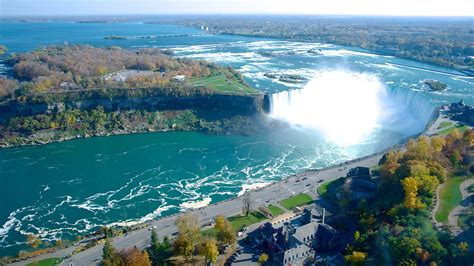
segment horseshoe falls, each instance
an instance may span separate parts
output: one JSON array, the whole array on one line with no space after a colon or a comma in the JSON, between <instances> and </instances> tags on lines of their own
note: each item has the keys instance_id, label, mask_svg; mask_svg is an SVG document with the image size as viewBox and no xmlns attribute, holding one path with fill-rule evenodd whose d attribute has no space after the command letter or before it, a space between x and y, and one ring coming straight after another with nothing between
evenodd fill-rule
<instances>
[{"instance_id":1,"label":"horseshoe falls","mask_svg":"<svg viewBox=\"0 0 474 266\"><path fill-rule=\"evenodd\" d=\"M436 115L436 109L429 98L415 91L406 88L392 87L387 86L374 74L341 70L320 72L301 89L280 92L270 95L270 116L278 119L282 119L297 127L304 128L311 128L322 133L328 140L332 140L340 145L353 145L371 137L377 129L392 129L406 132L408 130L413 134L421 132L424 128Z\"/></svg>"}]
</instances>

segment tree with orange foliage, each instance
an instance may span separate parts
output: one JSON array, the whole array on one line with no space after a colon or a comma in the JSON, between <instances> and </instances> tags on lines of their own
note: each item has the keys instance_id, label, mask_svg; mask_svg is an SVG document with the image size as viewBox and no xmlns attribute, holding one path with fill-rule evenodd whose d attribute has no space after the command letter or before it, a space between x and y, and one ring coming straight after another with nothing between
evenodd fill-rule
<instances>
[{"instance_id":1,"label":"tree with orange foliage","mask_svg":"<svg viewBox=\"0 0 474 266\"><path fill-rule=\"evenodd\" d=\"M120 255L122 262L123 265L132 266L151 266L151 263L149 259L148 253L145 251L141 252L135 245L133 248L127 249L121 252Z\"/></svg>"},{"instance_id":2,"label":"tree with orange foliage","mask_svg":"<svg viewBox=\"0 0 474 266\"><path fill-rule=\"evenodd\" d=\"M417 197L418 188L419 184L415 177L408 177L401 181L405 192L405 197L404 206L408 209L414 209L421 208L424 206L423 205Z\"/></svg>"}]
</instances>

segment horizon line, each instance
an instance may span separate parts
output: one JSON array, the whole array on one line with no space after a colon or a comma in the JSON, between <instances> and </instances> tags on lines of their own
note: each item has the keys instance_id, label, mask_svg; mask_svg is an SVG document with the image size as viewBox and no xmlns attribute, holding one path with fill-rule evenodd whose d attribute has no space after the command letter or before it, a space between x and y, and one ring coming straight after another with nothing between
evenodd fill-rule
<instances>
[{"instance_id":1,"label":"horizon line","mask_svg":"<svg viewBox=\"0 0 474 266\"><path fill-rule=\"evenodd\" d=\"M136 13L138 14L89 14L83 13L85 14L68 14L62 15L56 14L46 15L48 14L38 15L8 15L0 14L0 20L4 18L49 18L53 17L57 18L76 17L121 17L144 16L190 16L188 15L197 16L287 16L310 17L377 17L381 18L385 17L390 18L394 18L398 17L403 18L467 18L474 19L474 16L468 15L413 15L391 14L383 14L379 15L369 14L321 14L291 13L218 13L166 13L144 14Z\"/></svg>"}]
</instances>

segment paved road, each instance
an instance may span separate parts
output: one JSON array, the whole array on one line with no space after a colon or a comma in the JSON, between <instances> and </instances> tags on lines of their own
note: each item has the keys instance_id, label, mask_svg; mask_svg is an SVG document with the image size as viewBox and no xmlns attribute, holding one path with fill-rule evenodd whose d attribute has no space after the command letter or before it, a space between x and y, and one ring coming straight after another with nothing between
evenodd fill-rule
<instances>
[{"instance_id":1,"label":"paved road","mask_svg":"<svg viewBox=\"0 0 474 266\"><path fill-rule=\"evenodd\" d=\"M376 165L382 156L382 153L374 155L351 162L346 163L342 166L336 166L322 170L316 171L307 171L303 173L272 184L266 187L251 193L251 197L256 207L276 202L302 192L311 194L313 198L317 199L316 187L320 185L319 180L327 181L336 179L345 175L349 169L358 166L363 166L370 167ZM115 237L112 244L119 250L135 246L142 249L150 244L150 233L148 228L152 226L157 226L157 232L160 237L169 236L177 231L174 222L178 215L174 215L153 222L149 222L147 228L134 231L125 236ZM199 219L203 224L207 223L217 215L223 215L227 217L233 216L241 213L242 203L242 198L235 198L230 200L211 205L199 210L189 212L198 215ZM102 253L102 244L74 255L69 259L64 260L61 265L98 265L101 259ZM64 257L72 253L75 247L71 247L49 254L45 254L36 258L35 261L47 258L56 257ZM32 259L11 265L22 265L33 261Z\"/></svg>"},{"instance_id":2,"label":"paved road","mask_svg":"<svg viewBox=\"0 0 474 266\"><path fill-rule=\"evenodd\" d=\"M456 235L459 235L463 231L458 225L458 218L460 214L461 214L468 209L468 206L458 205L449 213L448 220L449 227L452 233ZM467 199L470 195L474 195L474 193L469 193L468 188L469 186L474 184L474 178L471 178L466 180L462 182L460 186L460 190L462 195L462 202Z\"/></svg>"}]
</instances>

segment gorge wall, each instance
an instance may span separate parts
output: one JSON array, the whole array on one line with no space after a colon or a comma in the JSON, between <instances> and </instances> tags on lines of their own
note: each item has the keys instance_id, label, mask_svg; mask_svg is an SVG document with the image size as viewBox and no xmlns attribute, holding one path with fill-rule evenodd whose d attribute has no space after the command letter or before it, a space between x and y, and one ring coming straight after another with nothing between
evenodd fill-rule
<instances>
[{"instance_id":1,"label":"gorge wall","mask_svg":"<svg viewBox=\"0 0 474 266\"><path fill-rule=\"evenodd\" d=\"M248 94L248 95L216 93L210 94L197 94L186 96L142 95L115 97L98 97L100 96L89 97L74 95L53 95L53 97L42 97L25 101L13 100L0 104L0 121L5 121L12 117L52 113L74 108L84 110L90 110L102 105L107 112L125 110L143 110L151 111L174 110L192 109L198 111L218 114L222 116L228 116L241 115L246 116L256 114L262 111L264 107L264 94Z\"/></svg>"}]
</instances>

